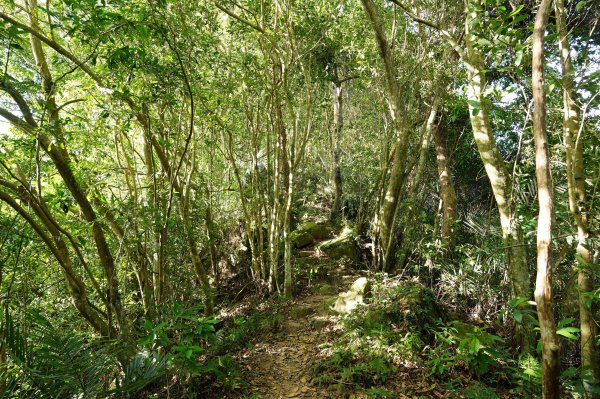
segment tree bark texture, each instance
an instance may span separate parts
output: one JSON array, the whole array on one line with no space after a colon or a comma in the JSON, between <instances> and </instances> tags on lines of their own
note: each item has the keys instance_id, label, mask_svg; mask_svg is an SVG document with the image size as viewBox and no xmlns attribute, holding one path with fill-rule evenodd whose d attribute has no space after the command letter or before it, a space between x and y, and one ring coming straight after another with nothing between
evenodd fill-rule
<instances>
[{"instance_id":1,"label":"tree bark texture","mask_svg":"<svg viewBox=\"0 0 600 399\"><path fill-rule=\"evenodd\" d=\"M453 248L456 236L457 212L457 198L455 188L452 181L450 170L448 163L448 153L446 143L442 127L438 125L434 130L434 135L436 155L436 161L438 173L438 177L440 188L440 196L442 203L442 220L441 224L442 240L442 245L449 250Z\"/></svg>"},{"instance_id":2,"label":"tree bark texture","mask_svg":"<svg viewBox=\"0 0 600 399\"><path fill-rule=\"evenodd\" d=\"M343 187L343 183L340 165L340 158L341 154L340 143L343 130L343 100L342 83L338 80L331 82L331 91L333 102L333 123L334 125L332 135L332 178L334 185L334 195L330 218L333 223L338 222L341 215Z\"/></svg>"}]
</instances>

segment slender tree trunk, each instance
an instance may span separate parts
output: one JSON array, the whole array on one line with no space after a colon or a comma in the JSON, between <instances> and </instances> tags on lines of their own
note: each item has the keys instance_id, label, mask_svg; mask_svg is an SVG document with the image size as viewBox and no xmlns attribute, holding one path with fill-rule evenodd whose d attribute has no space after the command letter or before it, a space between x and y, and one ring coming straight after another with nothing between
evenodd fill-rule
<instances>
[{"instance_id":1,"label":"slender tree trunk","mask_svg":"<svg viewBox=\"0 0 600 399\"><path fill-rule=\"evenodd\" d=\"M291 164L291 156L287 156L287 144L282 145L282 163L284 166L283 175L284 173L284 189L285 197L283 230L284 246L284 296L287 298L291 298L293 294L292 253L292 246L290 234L291 232L291 213L293 190L293 168Z\"/></svg>"},{"instance_id":2,"label":"slender tree trunk","mask_svg":"<svg viewBox=\"0 0 600 399\"><path fill-rule=\"evenodd\" d=\"M531 294L531 286L525 249L516 211L511 203L511 182L503 159L497 147L489 119L488 102L484 94L486 82L485 77L485 65L483 55L477 48L475 44L480 34L479 29L483 6L480 0L468 0L467 5L467 17L465 23L465 38L467 49L465 56L468 67L468 88L467 97L469 101L469 110L471 123L475 141L490 182L499 213L502 230L503 242L505 246L511 284L511 298L518 298L529 299ZM516 326L518 339L522 348L523 352L530 352L534 346L531 326L523 318L523 323Z\"/></svg>"},{"instance_id":3,"label":"slender tree trunk","mask_svg":"<svg viewBox=\"0 0 600 399\"><path fill-rule=\"evenodd\" d=\"M434 134L436 154L436 160L438 172L438 178L440 186L440 194L442 205L442 220L441 224L442 240L442 245L449 250L453 250L455 239L455 229L457 221L457 198L455 189L451 177L447 156L447 148L442 128L438 125L434 130Z\"/></svg>"},{"instance_id":4,"label":"slender tree trunk","mask_svg":"<svg viewBox=\"0 0 600 399\"><path fill-rule=\"evenodd\" d=\"M279 291L278 271L279 261L279 248L282 211L281 206L282 178L281 154L282 150L281 145L281 137L280 130L284 128L283 123L283 114L278 94L275 94L275 130L273 139L275 146L273 153L273 203L271 209L271 216L269 238L269 253L270 275L270 281L269 288L270 292Z\"/></svg>"},{"instance_id":5,"label":"slender tree trunk","mask_svg":"<svg viewBox=\"0 0 600 399\"><path fill-rule=\"evenodd\" d=\"M405 220L406 224L399 257L398 262L399 267L403 266L410 248L414 244L413 239L416 226L414 222L417 211L422 208L417 204L417 196L421 191L421 183L426 164L427 156L430 147L432 131L438 129L435 125L438 109L437 98L432 106L426 123L423 129L419 158L410 191ZM389 247L388 252L393 251L393 247Z\"/></svg>"},{"instance_id":6,"label":"slender tree trunk","mask_svg":"<svg viewBox=\"0 0 600 399\"><path fill-rule=\"evenodd\" d=\"M6 203L16 211L32 228L52 253L58 262L70 293L72 302L75 307L92 328L100 335L104 337L112 337L116 333L105 319L108 315L104 315L100 314L96 307L92 306L86 292L86 287L82 279L73 269L69 253L68 248L61 236L61 234L49 217L39 206L26 198L20 198L23 202L28 204L41 221L51 235L46 233L43 229L24 208L19 205L11 196L0 190L0 200Z\"/></svg>"},{"instance_id":7,"label":"slender tree trunk","mask_svg":"<svg viewBox=\"0 0 600 399\"><path fill-rule=\"evenodd\" d=\"M533 122L533 131L535 142L536 166L536 175L538 190L539 211L537 235L537 272L535 292L535 298L541 335L542 349L542 390L544 399L559 398L559 348L555 325L552 292L552 264L551 260L552 248L553 190L546 127L546 96L544 86L544 36L552 0L542 0L536 15L533 38L532 75L532 87L534 103Z\"/></svg>"},{"instance_id":8,"label":"slender tree trunk","mask_svg":"<svg viewBox=\"0 0 600 399\"><path fill-rule=\"evenodd\" d=\"M205 225L206 233L208 240L210 258L211 266L215 280L216 284L218 284L220 277L220 272L218 266L217 252L216 243L216 238L214 232L215 227L214 222L212 216L212 208L210 194L207 188L207 207L205 215Z\"/></svg>"},{"instance_id":9,"label":"slender tree trunk","mask_svg":"<svg viewBox=\"0 0 600 399\"><path fill-rule=\"evenodd\" d=\"M333 223L337 223L341 215L343 186L340 164L340 157L341 155L340 144L343 128L343 102L342 83L338 80L331 82L331 91L333 102L333 120L334 126L332 134L332 178L334 185L334 195L330 218Z\"/></svg>"},{"instance_id":10,"label":"slender tree trunk","mask_svg":"<svg viewBox=\"0 0 600 399\"><path fill-rule=\"evenodd\" d=\"M579 296L579 307L581 334L580 350L583 367L589 369L590 379L584 379L584 387L589 398L594 398L599 396L592 392L592 386L600 383L600 360L598 356L598 349L595 342L597 330L591 307L587 305L586 295L593 290L593 278L590 266L593 262L592 255L588 247L587 240L589 236L586 217L582 210L586 205L585 176L583 149L583 139L579 131L580 118L579 109L576 103L577 95L574 88L573 71L570 55L570 47L566 19L566 14L563 0L555 0L556 21L562 71L563 97L563 132L566 151L566 171L568 186L569 208L577 227L578 280Z\"/></svg>"}]
</instances>

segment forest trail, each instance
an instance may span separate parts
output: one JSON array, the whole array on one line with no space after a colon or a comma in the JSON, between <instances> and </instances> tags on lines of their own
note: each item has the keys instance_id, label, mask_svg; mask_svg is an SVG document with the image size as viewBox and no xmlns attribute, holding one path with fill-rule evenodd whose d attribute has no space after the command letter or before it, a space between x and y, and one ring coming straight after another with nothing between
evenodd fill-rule
<instances>
[{"instance_id":1,"label":"forest trail","mask_svg":"<svg viewBox=\"0 0 600 399\"><path fill-rule=\"evenodd\" d=\"M285 313L283 322L280 330L263 339L253 347L238 353L238 361L244 373L244 378L248 385L247 398L276 399L283 398L293 399L306 398L339 398L340 394L312 384L311 380L314 376L311 371L313 362L319 354L321 345L331 340L335 333L334 328L336 319L329 307L337 297L338 293L314 293L314 288L309 294L296 300ZM343 274L343 270L337 270L341 274L334 285L325 287L330 288L334 287L341 292L349 287L358 276L351 273Z\"/></svg>"}]
</instances>

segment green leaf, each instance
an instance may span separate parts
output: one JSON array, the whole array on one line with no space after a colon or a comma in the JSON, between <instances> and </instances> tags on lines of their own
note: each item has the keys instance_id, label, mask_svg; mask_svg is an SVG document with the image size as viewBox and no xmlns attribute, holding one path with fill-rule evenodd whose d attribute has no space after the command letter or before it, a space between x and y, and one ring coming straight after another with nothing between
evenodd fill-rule
<instances>
[{"instance_id":1,"label":"green leaf","mask_svg":"<svg viewBox=\"0 0 600 399\"><path fill-rule=\"evenodd\" d=\"M577 3L575 8L576 12L580 12L582 8L586 6L587 2L588 1L581 1Z\"/></svg>"},{"instance_id":2,"label":"green leaf","mask_svg":"<svg viewBox=\"0 0 600 399\"><path fill-rule=\"evenodd\" d=\"M522 48L518 50L515 55L515 66L520 66L522 62L524 53L524 48L523 50Z\"/></svg>"},{"instance_id":3,"label":"green leaf","mask_svg":"<svg viewBox=\"0 0 600 399\"><path fill-rule=\"evenodd\" d=\"M522 323L523 315L521 311L516 309L513 312L513 316L516 322L518 323Z\"/></svg>"},{"instance_id":4,"label":"green leaf","mask_svg":"<svg viewBox=\"0 0 600 399\"><path fill-rule=\"evenodd\" d=\"M479 102L475 100L467 100L467 103L474 109L481 109L480 102Z\"/></svg>"},{"instance_id":5,"label":"green leaf","mask_svg":"<svg viewBox=\"0 0 600 399\"><path fill-rule=\"evenodd\" d=\"M557 323L557 327L560 328L571 323L575 321L576 319L572 317L568 318L566 318L561 320Z\"/></svg>"},{"instance_id":6,"label":"green leaf","mask_svg":"<svg viewBox=\"0 0 600 399\"><path fill-rule=\"evenodd\" d=\"M509 14L509 17L515 16L515 15L519 14L524 7L524 5L519 5L518 7Z\"/></svg>"},{"instance_id":7,"label":"green leaf","mask_svg":"<svg viewBox=\"0 0 600 399\"><path fill-rule=\"evenodd\" d=\"M580 331L580 329L575 327L565 327L560 329L556 332L557 334L576 341L577 337L572 333L576 333Z\"/></svg>"},{"instance_id":8,"label":"green leaf","mask_svg":"<svg viewBox=\"0 0 600 399\"><path fill-rule=\"evenodd\" d=\"M574 367L570 367L567 369L562 373L560 378L563 379L568 379L572 377L577 374L577 369Z\"/></svg>"},{"instance_id":9,"label":"green leaf","mask_svg":"<svg viewBox=\"0 0 600 399\"><path fill-rule=\"evenodd\" d=\"M481 46L492 46L492 42L489 40L485 38L481 38L477 39L476 43Z\"/></svg>"}]
</instances>

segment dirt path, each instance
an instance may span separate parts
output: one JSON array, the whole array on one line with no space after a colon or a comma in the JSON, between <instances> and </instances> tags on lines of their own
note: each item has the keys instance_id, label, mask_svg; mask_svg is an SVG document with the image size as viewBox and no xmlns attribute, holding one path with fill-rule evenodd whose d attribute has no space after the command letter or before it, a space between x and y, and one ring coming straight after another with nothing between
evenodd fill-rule
<instances>
[{"instance_id":1,"label":"dirt path","mask_svg":"<svg viewBox=\"0 0 600 399\"><path fill-rule=\"evenodd\" d=\"M296 301L290 308L285 317L281 331L256 344L253 348L241 352L238 359L239 363L245 374L245 379L249 385L249 392L246 397L251 398L273 399L284 398L292 399L297 398L340 398L339 394L311 384L311 363L316 357L320 350L319 346L332 338L334 334L331 330L335 319L327 310L327 306L338 294L312 294ZM339 286L342 290L353 277L347 276Z\"/></svg>"}]
</instances>

